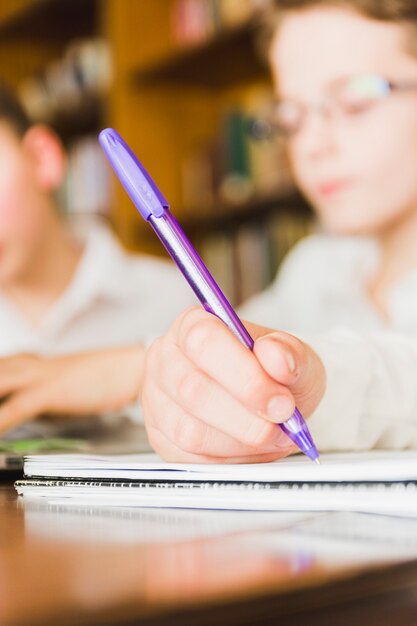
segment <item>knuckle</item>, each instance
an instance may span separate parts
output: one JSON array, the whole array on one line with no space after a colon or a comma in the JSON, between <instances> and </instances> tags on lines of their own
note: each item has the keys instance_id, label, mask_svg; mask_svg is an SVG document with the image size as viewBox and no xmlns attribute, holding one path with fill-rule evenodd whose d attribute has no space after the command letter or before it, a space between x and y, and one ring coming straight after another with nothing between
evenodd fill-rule
<instances>
[{"instance_id":1,"label":"knuckle","mask_svg":"<svg viewBox=\"0 0 417 626\"><path fill-rule=\"evenodd\" d=\"M260 418L257 418L252 421L247 429L243 433L242 442L248 446L255 448L263 448L269 445L276 429L276 425Z\"/></svg>"},{"instance_id":2,"label":"knuckle","mask_svg":"<svg viewBox=\"0 0 417 626\"><path fill-rule=\"evenodd\" d=\"M248 377L242 386L242 393L245 400L248 405L254 407L262 407L264 403L264 400L270 390L270 385L264 376L259 373Z\"/></svg>"},{"instance_id":3,"label":"knuckle","mask_svg":"<svg viewBox=\"0 0 417 626\"><path fill-rule=\"evenodd\" d=\"M177 419L174 431L174 439L177 446L184 451L191 453L198 454L204 449L205 435L205 425L196 419L184 414Z\"/></svg>"},{"instance_id":4,"label":"knuckle","mask_svg":"<svg viewBox=\"0 0 417 626\"><path fill-rule=\"evenodd\" d=\"M200 357L211 343L213 330L211 320L207 319L198 319L189 329L187 334L184 338L184 351L189 358L194 361Z\"/></svg>"},{"instance_id":5,"label":"knuckle","mask_svg":"<svg viewBox=\"0 0 417 626\"><path fill-rule=\"evenodd\" d=\"M181 341L182 338L187 335L190 328L196 323L205 315L204 311L201 307L193 306L185 309L178 317L172 326L172 330L175 336Z\"/></svg>"},{"instance_id":6,"label":"knuckle","mask_svg":"<svg viewBox=\"0 0 417 626\"><path fill-rule=\"evenodd\" d=\"M146 352L146 359L147 361L151 361L158 355L160 350L161 350L163 341L161 337L158 337L151 343Z\"/></svg>"},{"instance_id":7,"label":"knuckle","mask_svg":"<svg viewBox=\"0 0 417 626\"><path fill-rule=\"evenodd\" d=\"M176 337L180 346L181 346L184 352L186 352L188 347L192 347L192 342L198 338L198 332L196 336L195 332L202 326L208 325L209 329L212 330L213 316L209 314L203 309L200 307L192 307L183 312L178 321Z\"/></svg>"},{"instance_id":8,"label":"knuckle","mask_svg":"<svg viewBox=\"0 0 417 626\"><path fill-rule=\"evenodd\" d=\"M191 409L196 406L201 406L206 395L208 382L205 376L197 370L186 371L186 373L179 382L177 393L187 407Z\"/></svg>"},{"instance_id":9,"label":"knuckle","mask_svg":"<svg viewBox=\"0 0 417 626\"><path fill-rule=\"evenodd\" d=\"M151 393L148 394L148 384L145 378L143 385L141 397L141 405L143 413L144 419L145 427L147 427L154 422L152 407L151 409L152 404L150 401L152 397Z\"/></svg>"},{"instance_id":10,"label":"knuckle","mask_svg":"<svg viewBox=\"0 0 417 626\"><path fill-rule=\"evenodd\" d=\"M200 317L202 311L201 307L195 305L185 308L184 311L179 315L178 319L180 324L184 325L185 328L190 324L194 323L195 319Z\"/></svg>"},{"instance_id":11,"label":"knuckle","mask_svg":"<svg viewBox=\"0 0 417 626\"><path fill-rule=\"evenodd\" d=\"M145 353L145 373L153 371L158 369L158 363L159 365L161 351L163 350L163 341L162 337L157 337L147 349Z\"/></svg>"},{"instance_id":12,"label":"knuckle","mask_svg":"<svg viewBox=\"0 0 417 626\"><path fill-rule=\"evenodd\" d=\"M146 434L147 434L148 441L153 450L159 454L161 450L160 441L159 431L154 427L145 421Z\"/></svg>"}]
</instances>

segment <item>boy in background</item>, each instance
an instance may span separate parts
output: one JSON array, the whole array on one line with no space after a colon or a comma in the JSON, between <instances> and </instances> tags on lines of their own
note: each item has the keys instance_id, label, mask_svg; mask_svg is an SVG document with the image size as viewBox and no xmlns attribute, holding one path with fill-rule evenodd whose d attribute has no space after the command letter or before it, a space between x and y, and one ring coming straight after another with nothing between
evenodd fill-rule
<instances>
[{"instance_id":1,"label":"boy in background","mask_svg":"<svg viewBox=\"0 0 417 626\"><path fill-rule=\"evenodd\" d=\"M65 175L65 154L59 139L48 127L31 123L12 93L1 85L0 90L0 358L0 397L6 398L0 406L0 429L4 430L44 411L87 414L120 409L137 399L144 356L144 345L167 328L174 316L195 299L172 264L144 255L130 255L124 252L110 232L103 227L93 228L85 238L77 237L66 225L55 202L55 194ZM49 391L47 404L43 399L46 385ZM125 372L134 372L135 376L127 376Z\"/></svg>"}]
</instances>

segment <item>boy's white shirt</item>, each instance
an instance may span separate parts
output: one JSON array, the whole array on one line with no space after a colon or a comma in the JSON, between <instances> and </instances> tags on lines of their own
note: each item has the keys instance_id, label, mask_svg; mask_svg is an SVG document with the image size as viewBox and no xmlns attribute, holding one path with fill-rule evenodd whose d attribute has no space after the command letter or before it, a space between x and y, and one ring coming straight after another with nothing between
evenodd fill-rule
<instances>
[{"instance_id":1,"label":"boy's white shirt","mask_svg":"<svg viewBox=\"0 0 417 626\"><path fill-rule=\"evenodd\" d=\"M384 320L372 305L367 292L367 286L378 263L379 252L376 243L369 239L314 235L299 243L287 257L277 278L268 290L244 303L239 312L243 318L271 328L287 330L308 342L318 353L325 365L327 376L327 389L323 399L309 422L309 426L320 450L387 448L417 448L417 269L411 272L391 290L388 305L389 322Z\"/></svg>"},{"instance_id":2,"label":"boy's white shirt","mask_svg":"<svg viewBox=\"0 0 417 626\"><path fill-rule=\"evenodd\" d=\"M168 261L141 254L130 254L124 251L110 231L102 226L95 226L86 233L84 251L71 283L45 316L40 326L35 329L18 309L0 292L0 357L23 352L47 355L56 355L141 343L146 344L166 330L180 311L198 301L174 265Z\"/></svg>"},{"instance_id":3,"label":"boy's white shirt","mask_svg":"<svg viewBox=\"0 0 417 626\"><path fill-rule=\"evenodd\" d=\"M19 353L29 353L53 356L134 344L148 344L167 329L176 316L186 307L197 303L196 298L172 262L141 254L130 254L124 251L110 230L98 224L79 235L85 244L83 254L71 283L46 315L39 327L34 328L19 310L0 292L0 356L7 356ZM23 425L7 433L8 437L54 436L58 434L82 434L94 427L94 421L73 418L55 424L45 420L38 420ZM122 414L137 422L143 421L139 403L123 408ZM100 416L99 424L113 427L121 423L116 419L122 415L118 412Z\"/></svg>"}]
</instances>

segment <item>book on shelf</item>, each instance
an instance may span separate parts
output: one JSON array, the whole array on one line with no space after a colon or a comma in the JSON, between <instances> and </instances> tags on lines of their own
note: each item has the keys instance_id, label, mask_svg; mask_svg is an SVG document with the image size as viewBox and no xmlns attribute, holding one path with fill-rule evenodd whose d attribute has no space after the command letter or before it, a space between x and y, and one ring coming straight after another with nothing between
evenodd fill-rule
<instances>
[{"instance_id":1,"label":"book on shelf","mask_svg":"<svg viewBox=\"0 0 417 626\"><path fill-rule=\"evenodd\" d=\"M299 214L296 212L283 211L279 212L272 212L268 218L268 232L270 240L270 259L271 266L270 275L275 276L276 272L284 258L295 244L303 238L313 233L316 228L316 222L312 215L308 216Z\"/></svg>"},{"instance_id":2,"label":"book on shelf","mask_svg":"<svg viewBox=\"0 0 417 626\"><path fill-rule=\"evenodd\" d=\"M253 179L249 161L247 125L242 111L236 108L224 113L220 131L218 163L220 164L220 171L217 195L222 203L233 205L239 205L249 200L253 192Z\"/></svg>"},{"instance_id":3,"label":"book on shelf","mask_svg":"<svg viewBox=\"0 0 417 626\"><path fill-rule=\"evenodd\" d=\"M265 261L268 254L266 233L262 223L250 224L244 224L237 229L235 237L236 257L236 281L238 288L238 297L239 303L245 301L251 296L261 291L272 277L265 277Z\"/></svg>"},{"instance_id":4,"label":"book on shelf","mask_svg":"<svg viewBox=\"0 0 417 626\"><path fill-rule=\"evenodd\" d=\"M205 236L201 246L201 253L204 260L211 273L215 276L219 285L233 305L239 302L240 298L239 290L239 286L236 275L236 267L235 250L233 237L230 232L224 231L219 231Z\"/></svg>"},{"instance_id":5,"label":"book on shelf","mask_svg":"<svg viewBox=\"0 0 417 626\"><path fill-rule=\"evenodd\" d=\"M186 210L198 210L200 214L206 214L213 210L215 204L213 176L214 176L212 161L205 146L191 151L182 159L181 166L182 192L182 203Z\"/></svg>"},{"instance_id":6,"label":"book on shelf","mask_svg":"<svg viewBox=\"0 0 417 626\"><path fill-rule=\"evenodd\" d=\"M271 115L274 98L270 88L258 87L249 93L242 102L226 108L220 113L217 127L211 139L206 144L195 147L183 156L182 169L182 187L183 205L186 211L201 210L201 206L207 212L215 213L218 206L222 211L243 205L255 197L287 195L294 187L283 142L277 136L258 140L251 132L250 120L266 118Z\"/></svg>"},{"instance_id":7,"label":"book on shelf","mask_svg":"<svg viewBox=\"0 0 417 626\"><path fill-rule=\"evenodd\" d=\"M48 64L44 70L36 75L24 79L19 86L18 90L21 101L28 114L33 120L53 124L56 118L71 115L77 116L82 115L86 102L90 102L93 97L98 99L106 93L111 83L113 73L111 48L104 38L97 37L74 41L67 47L63 55Z\"/></svg>"},{"instance_id":8,"label":"book on shelf","mask_svg":"<svg viewBox=\"0 0 417 626\"><path fill-rule=\"evenodd\" d=\"M231 29L247 22L255 15L271 5L272 0L177 0L172 4L171 17L171 26L173 39L181 45L189 45L201 43L220 33L224 30Z\"/></svg>"},{"instance_id":9,"label":"book on shelf","mask_svg":"<svg viewBox=\"0 0 417 626\"><path fill-rule=\"evenodd\" d=\"M314 231L314 220L285 210L281 207L280 211L268 213L257 220L252 219L232 229L224 229L218 228L204 238L201 245L201 254L210 271L219 279L219 283L234 306L240 304L250 297L263 290L274 280L282 260L294 245L302 238Z\"/></svg>"},{"instance_id":10,"label":"book on shelf","mask_svg":"<svg viewBox=\"0 0 417 626\"><path fill-rule=\"evenodd\" d=\"M290 198L294 188L283 140L277 137L256 138L251 131L251 120L270 120L274 102L274 96L270 86L257 85L246 90L240 101L223 109L220 114L216 132L210 141L195 148L184 157L182 166L184 215L198 214L204 218L205 231L200 238L201 253L210 270L216 275L230 300L236 305L266 288L274 278L278 267L284 256L299 239L312 231L313 220L303 212L287 208L285 198Z\"/></svg>"},{"instance_id":11,"label":"book on shelf","mask_svg":"<svg viewBox=\"0 0 417 626\"><path fill-rule=\"evenodd\" d=\"M173 5L171 15L172 32L174 40L183 45L189 45L199 43L207 39L215 33L218 29L217 2L212 0L177 0Z\"/></svg>"},{"instance_id":12,"label":"book on shelf","mask_svg":"<svg viewBox=\"0 0 417 626\"><path fill-rule=\"evenodd\" d=\"M254 194L271 194L280 190L291 189L293 185L292 177L286 152L284 139L278 135L259 139L254 136L251 124L255 120L270 120L273 112L275 99L271 86L257 86L246 91L242 105L242 111L246 121L246 148L248 155L249 169L253 182Z\"/></svg>"}]
</instances>

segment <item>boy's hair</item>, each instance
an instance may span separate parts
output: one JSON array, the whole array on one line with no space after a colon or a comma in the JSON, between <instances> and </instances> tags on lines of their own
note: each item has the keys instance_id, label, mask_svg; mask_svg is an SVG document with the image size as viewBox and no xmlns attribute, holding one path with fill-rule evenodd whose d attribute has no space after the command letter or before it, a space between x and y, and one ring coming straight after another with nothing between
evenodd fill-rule
<instances>
[{"instance_id":1,"label":"boy's hair","mask_svg":"<svg viewBox=\"0 0 417 626\"><path fill-rule=\"evenodd\" d=\"M31 121L16 97L10 89L5 84L0 82L0 121L5 122L11 126L18 136L23 137L26 132L32 125Z\"/></svg>"},{"instance_id":2,"label":"boy's hair","mask_svg":"<svg viewBox=\"0 0 417 626\"><path fill-rule=\"evenodd\" d=\"M286 13L322 6L345 8L354 11L368 18L380 21L402 24L408 33L407 42L407 49L417 57L417 4L416 0L275 0L273 9L274 15L268 18L269 25L264 33L264 41L270 44L277 26Z\"/></svg>"}]
</instances>

